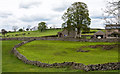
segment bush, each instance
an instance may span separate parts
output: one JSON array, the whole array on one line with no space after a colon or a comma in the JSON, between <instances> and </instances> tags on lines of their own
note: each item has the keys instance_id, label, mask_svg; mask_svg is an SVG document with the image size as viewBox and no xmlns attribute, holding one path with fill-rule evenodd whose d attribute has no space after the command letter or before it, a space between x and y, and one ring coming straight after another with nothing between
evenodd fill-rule
<instances>
[{"instance_id":1,"label":"bush","mask_svg":"<svg viewBox=\"0 0 120 74\"><path fill-rule=\"evenodd\" d=\"M30 34L29 32L28 34Z\"/></svg>"},{"instance_id":2,"label":"bush","mask_svg":"<svg viewBox=\"0 0 120 74\"><path fill-rule=\"evenodd\" d=\"M115 37L120 37L120 33L116 32L114 32L108 36Z\"/></svg>"},{"instance_id":3,"label":"bush","mask_svg":"<svg viewBox=\"0 0 120 74\"><path fill-rule=\"evenodd\" d=\"M18 34L15 34L15 36L18 36Z\"/></svg>"},{"instance_id":4,"label":"bush","mask_svg":"<svg viewBox=\"0 0 120 74\"><path fill-rule=\"evenodd\" d=\"M22 30L24 29L19 29L20 32L24 31Z\"/></svg>"}]
</instances>

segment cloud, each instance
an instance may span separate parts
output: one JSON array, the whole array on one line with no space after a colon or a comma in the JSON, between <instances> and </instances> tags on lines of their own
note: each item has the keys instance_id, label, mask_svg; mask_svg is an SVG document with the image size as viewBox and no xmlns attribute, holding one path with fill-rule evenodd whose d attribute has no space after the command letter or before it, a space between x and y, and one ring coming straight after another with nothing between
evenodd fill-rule
<instances>
[{"instance_id":1,"label":"cloud","mask_svg":"<svg viewBox=\"0 0 120 74\"><path fill-rule=\"evenodd\" d=\"M63 11L67 10L68 6L69 8L70 3L65 2L61 0L61 1L52 5L52 9L55 11L59 12L63 12Z\"/></svg>"},{"instance_id":2,"label":"cloud","mask_svg":"<svg viewBox=\"0 0 120 74\"><path fill-rule=\"evenodd\" d=\"M63 6L62 7L58 7L53 9L55 11L62 12L68 8Z\"/></svg>"},{"instance_id":3,"label":"cloud","mask_svg":"<svg viewBox=\"0 0 120 74\"><path fill-rule=\"evenodd\" d=\"M34 15L30 16L25 16L20 18L20 20L22 20L24 22L29 22L42 21L49 21L49 19L42 16Z\"/></svg>"},{"instance_id":4,"label":"cloud","mask_svg":"<svg viewBox=\"0 0 120 74\"><path fill-rule=\"evenodd\" d=\"M102 18L101 20L103 12L103 11L100 9L105 7L105 1L103 0L91 0L93 1L89 0L51 0L53 1L49 0L11 0L13 1L9 0L0 0L0 29L3 28L7 29L8 30L12 30L12 26L16 26L17 25L19 27L26 27L27 25L31 25L32 27L37 26L39 22L44 21L48 24L48 26L56 25L56 27L61 27L61 25L63 22L63 20L61 18L64 13L65 12L66 12L68 7L75 2L83 2L87 4L89 11L90 17L92 20L90 21L92 21L90 26L91 28L96 27L100 27L104 28L104 26L101 26L104 24ZM2 11L4 12L1 12Z\"/></svg>"},{"instance_id":5,"label":"cloud","mask_svg":"<svg viewBox=\"0 0 120 74\"><path fill-rule=\"evenodd\" d=\"M104 29L105 25L104 27L104 20L100 19L93 19L92 18L90 27L93 28L99 28Z\"/></svg>"},{"instance_id":6,"label":"cloud","mask_svg":"<svg viewBox=\"0 0 120 74\"><path fill-rule=\"evenodd\" d=\"M0 18L9 18L7 17L12 16L12 13L6 12L0 12Z\"/></svg>"},{"instance_id":7,"label":"cloud","mask_svg":"<svg viewBox=\"0 0 120 74\"><path fill-rule=\"evenodd\" d=\"M103 19L103 16L93 16L90 18L95 19Z\"/></svg>"},{"instance_id":8,"label":"cloud","mask_svg":"<svg viewBox=\"0 0 120 74\"><path fill-rule=\"evenodd\" d=\"M19 8L22 8L27 9L33 7L37 7L42 3L40 2L29 2L23 3L25 2L21 3L20 2Z\"/></svg>"}]
</instances>

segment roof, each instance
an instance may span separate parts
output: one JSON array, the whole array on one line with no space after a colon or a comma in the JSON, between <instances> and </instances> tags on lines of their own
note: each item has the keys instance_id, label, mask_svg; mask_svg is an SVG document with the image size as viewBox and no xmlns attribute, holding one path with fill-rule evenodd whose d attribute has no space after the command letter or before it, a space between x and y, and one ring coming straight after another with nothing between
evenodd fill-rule
<instances>
[{"instance_id":1,"label":"roof","mask_svg":"<svg viewBox=\"0 0 120 74\"><path fill-rule=\"evenodd\" d=\"M64 29L64 30L57 33L61 33L68 30Z\"/></svg>"},{"instance_id":2,"label":"roof","mask_svg":"<svg viewBox=\"0 0 120 74\"><path fill-rule=\"evenodd\" d=\"M102 31L101 30L97 31L94 35L102 35L106 34Z\"/></svg>"},{"instance_id":3,"label":"roof","mask_svg":"<svg viewBox=\"0 0 120 74\"><path fill-rule=\"evenodd\" d=\"M120 24L109 24L111 25L106 25L105 29L120 29Z\"/></svg>"}]
</instances>

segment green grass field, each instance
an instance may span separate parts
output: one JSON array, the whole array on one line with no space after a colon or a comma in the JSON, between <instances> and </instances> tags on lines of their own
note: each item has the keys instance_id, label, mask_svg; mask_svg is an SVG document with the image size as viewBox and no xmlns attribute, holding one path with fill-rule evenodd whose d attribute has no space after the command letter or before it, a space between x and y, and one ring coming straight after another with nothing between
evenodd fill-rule
<instances>
[{"instance_id":1,"label":"green grass field","mask_svg":"<svg viewBox=\"0 0 120 74\"><path fill-rule=\"evenodd\" d=\"M2 53L2 72L75 72L80 70L73 70L66 68L43 68L31 65L25 64L21 61L16 58L13 54L10 54L10 52L14 45L15 45L21 42L22 41L2 41L2 48L3 46Z\"/></svg>"},{"instance_id":2,"label":"green grass field","mask_svg":"<svg viewBox=\"0 0 120 74\"><path fill-rule=\"evenodd\" d=\"M13 54L10 54L10 52L13 47L13 46L21 42L21 41L14 41L14 40L13 41L2 41L2 47L3 49L2 49L2 72L82 72L80 70L74 70L70 68L41 68L41 67L33 66L33 65L24 64L23 62L19 60ZM30 52L30 56L32 55L33 56L32 54L36 55L34 53L32 53L32 51L35 51L35 53L37 53L36 51L42 51L41 48L45 48L44 44L43 43L45 43L46 46L47 46L47 48L46 49L44 49L45 51L49 49L47 49L49 44L61 44L59 45L60 48L63 48L63 47L60 47L61 46L65 45L66 43L68 43L69 46L66 47L68 47L71 46L71 44L73 44L74 43L77 46L76 42L69 42L70 43L66 42L64 43L61 41L56 42L56 41L34 41L34 42L32 42L25 45L25 46L22 46L18 50L21 49L20 52L25 54L25 55L29 55ZM39 57L41 56L41 58L38 59L41 61L41 58L44 59L43 62L46 61L48 63L49 60L48 60L48 58L50 59L50 58L52 58L52 57L49 57L50 55L49 54L51 53L52 54L53 52L49 50L48 52L43 52L42 54L39 54L40 56ZM110 56L108 58L110 58L112 62L113 61L113 62L116 62L117 61L116 58L117 58L117 50L115 49L115 50L106 51L107 53L106 55L108 54L108 52L111 53L111 55L113 55L113 56ZM37 49L35 49L36 47L35 47L36 45L34 43L38 43L38 45L37 46L39 45L43 47L39 47L38 50ZM71 51L67 51L67 54L66 55L68 55L68 52L69 54L72 54L72 53L69 53L69 52L74 52L73 55L74 55L74 53L76 54L76 52L72 50ZM105 72L118 72L118 70L105 71ZM29 49L24 50L24 52L23 52L23 48L28 48L26 46L31 46L31 47L29 47ZM62 55L61 56L58 53L56 57L60 56L61 57ZM55 61L55 62L62 62L62 61L60 61L61 59L59 58L60 60L59 61ZM49 46L52 51L53 47L51 48L51 46ZM49 55L49 56L46 57L46 55L45 54L48 53L47 55ZM27 54L24 53L24 52L28 51ZM34 49L31 50L31 47L33 47ZM110 44L110 43L104 43L104 44ZM54 61L50 60L51 61L51 63L54 62ZM32 58L28 57L27 58L32 59ZM100 44L100 43L96 43L96 44ZM64 53L66 53L65 52L61 54L64 54L65 55ZM43 53L45 53L44 55L42 55ZM93 55L95 56L96 53L94 54ZM109 59L107 59L107 63ZM87 44L90 44L90 43L87 43ZM54 46L54 48L57 48ZM38 52L38 53L41 53L41 52ZM78 52L79 54L82 54ZM91 61L92 61L92 58L91 58ZM94 43L92 43L94 45ZM94 50L92 52L93 53ZM103 54L105 54L104 52ZM44 58L42 58L43 56ZM112 60L113 58L114 60ZM85 44L82 44L85 45ZM101 59L98 59L101 60ZM82 62L81 60L79 62L81 61ZM43 44L41 45L41 44ZM37 55L39 55L37 54ZM80 56L79 57L80 58ZM86 56L85 57L86 58ZM75 59L75 57L74 58ZM45 59L47 59L45 60ZM63 44L62 44L63 43ZM113 43L114 44L114 43ZM47 44L47 45L46 44ZM70 45L69 45L70 44ZM32 46L31 45L32 45ZM35 46L34 45L35 45ZM57 46L58 47L58 46ZM22 48L22 49L21 48ZM54 49L55 50L55 49ZM31 51L30 51L31 50ZM56 51L55 52L56 52ZM62 52L62 51L61 51ZM101 52L102 52L102 51ZM111 51L111 52L110 52ZM48 53L49 52L49 53ZM98 52L97 53L98 53ZM99 53L100 54L100 53ZM92 55L92 54L91 54ZM41 55L42 55L42 56ZM72 55L71 55L72 56ZM69 56L70 57L70 56ZM97 56L96 56L97 57ZM102 56L101 56L102 57ZM47 57L48 57L48 58ZM37 59L37 58L36 58ZM55 59L56 60L56 59ZM67 59L66 59L67 60ZM69 60L68 60L69 61ZM73 60L72 60L73 61ZM101 61L100 61L101 62ZM99 72L99 71L98 72ZM101 72L101 71L100 72ZM103 71L102 72L103 72Z\"/></svg>"},{"instance_id":3,"label":"green grass field","mask_svg":"<svg viewBox=\"0 0 120 74\"><path fill-rule=\"evenodd\" d=\"M103 45L108 44L113 44L115 43L99 42L79 42L63 41L51 41L37 40L39 41L34 41L29 43L22 46L17 49L20 53L24 55L30 60L39 61L47 63L54 63L59 62L57 63L66 62L74 62L86 64L86 65L91 64L107 63L110 62L118 62L118 51L117 47L111 50L104 50L100 48L92 49L94 48L83 48L83 50L90 50L90 52L77 52L75 51L82 47L83 46L94 45L105 44Z\"/></svg>"},{"instance_id":4,"label":"green grass field","mask_svg":"<svg viewBox=\"0 0 120 74\"><path fill-rule=\"evenodd\" d=\"M0 42L0 74L2 71L2 42Z\"/></svg>"}]
</instances>

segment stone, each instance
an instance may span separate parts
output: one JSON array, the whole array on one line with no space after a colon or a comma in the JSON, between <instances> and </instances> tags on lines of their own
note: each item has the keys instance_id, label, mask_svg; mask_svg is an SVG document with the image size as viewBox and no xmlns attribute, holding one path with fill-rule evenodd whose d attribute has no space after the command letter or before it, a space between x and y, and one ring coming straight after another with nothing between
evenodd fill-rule
<instances>
[{"instance_id":1,"label":"stone","mask_svg":"<svg viewBox=\"0 0 120 74\"><path fill-rule=\"evenodd\" d=\"M26 63L27 59L24 55L23 57L22 55L21 60Z\"/></svg>"},{"instance_id":2,"label":"stone","mask_svg":"<svg viewBox=\"0 0 120 74\"><path fill-rule=\"evenodd\" d=\"M53 63L53 66L57 66L57 63Z\"/></svg>"}]
</instances>

